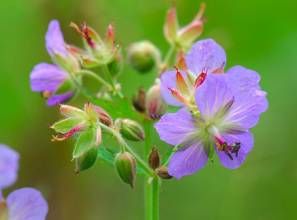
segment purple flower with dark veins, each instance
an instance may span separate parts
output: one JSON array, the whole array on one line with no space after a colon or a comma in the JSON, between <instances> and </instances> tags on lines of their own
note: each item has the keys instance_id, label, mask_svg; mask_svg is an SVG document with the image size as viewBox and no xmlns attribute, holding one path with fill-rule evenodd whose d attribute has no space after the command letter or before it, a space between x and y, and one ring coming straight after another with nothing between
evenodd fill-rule
<instances>
[{"instance_id":1,"label":"purple flower with dark veins","mask_svg":"<svg viewBox=\"0 0 297 220\"><path fill-rule=\"evenodd\" d=\"M216 74L223 73L226 62L226 55L224 49L213 40L211 39L207 39L198 41L194 44L188 53L185 58L185 66L183 70L175 69L177 71L171 70L164 72L161 76L161 92L164 99L168 104L176 106L180 106L189 105L194 103L194 96L195 90L198 86L202 84L206 77L208 73Z\"/></svg>"},{"instance_id":2,"label":"purple flower with dark veins","mask_svg":"<svg viewBox=\"0 0 297 220\"><path fill-rule=\"evenodd\" d=\"M45 220L48 210L47 203L44 199L40 192L32 188L22 188L14 191L8 195L6 199L3 197L2 192L3 189L11 185L16 181L18 169L18 163L19 157L18 153L6 146L0 144L0 220Z\"/></svg>"},{"instance_id":3,"label":"purple flower with dark veins","mask_svg":"<svg viewBox=\"0 0 297 220\"><path fill-rule=\"evenodd\" d=\"M35 66L32 71L30 77L30 82L32 91L38 92L42 93L43 97L47 99L47 105L51 106L66 102L74 95L74 91L72 83L70 79L70 75L80 70L79 64L71 48L73 48L65 43L60 27L59 22L54 20L49 23L48 30L46 34L46 47L48 52L55 64L41 63Z\"/></svg>"},{"instance_id":4,"label":"purple flower with dark veins","mask_svg":"<svg viewBox=\"0 0 297 220\"><path fill-rule=\"evenodd\" d=\"M193 174L204 166L216 151L222 165L227 168L232 169L238 168L242 164L253 147L253 135L249 130L257 124L261 113L265 112L268 106L266 94L259 86L260 77L257 73L240 66L235 66L229 70L224 74L207 74L206 78L197 86L191 92L187 97L187 102L183 103L184 107L175 113L166 113L155 126L161 139L167 143L176 146L176 150L170 159L168 167L169 174L179 179L184 176ZM221 65L226 62L222 58L223 51L213 50L213 46L209 51L200 50L200 52L205 52L205 54L194 53L193 50L199 51L202 47L192 49L187 58L192 70L196 72L206 68L211 72ZM164 97L172 101L174 97L169 97L167 92ZM169 79L169 83L174 86L172 83L177 83ZM163 77L163 83L169 85ZM174 103L179 104L181 102L176 102L177 98ZM195 66L194 60L198 62ZM210 43L214 41L207 41Z\"/></svg>"}]
</instances>

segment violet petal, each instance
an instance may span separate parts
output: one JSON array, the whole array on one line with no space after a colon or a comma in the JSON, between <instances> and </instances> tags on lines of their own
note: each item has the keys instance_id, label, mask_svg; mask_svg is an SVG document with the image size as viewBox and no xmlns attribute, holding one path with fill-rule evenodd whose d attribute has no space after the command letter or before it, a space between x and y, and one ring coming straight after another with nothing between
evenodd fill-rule
<instances>
[{"instance_id":1,"label":"violet petal","mask_svg":"<svg viewBox=\"0 0 297 220\"><path fill-rule=\"evenodd\" d=\"M41 91L46 91L53 92L57 90L60 85L64 82L67 77L68 79L68 74L57 66L52 64L42 63L37 65L33 68L33 69L30 76L30 82L32 91L43 92Z\"/></svg>"},{"instance_id":2,"label":"violet petal","mask_svg":"<svg viewBox=\"0 0 297 220\"><path fill-rule=\"evenodd\" d=\"M198 75L205 69L210 73L216 70L225 66L226 60L226 55L224 49L212 39L204 39L206 40L201 40L196 42L192 47L188 53L186 57L186 63L188 68L193 74Z\"/></svg>"},{"instance_id":3,"label":"violet petal","mask_svg":"<svg viewBox=\"0 0 297 220\"><path fill-rule=\"evenodd\" d=\"M9 213L9 219L12 220L42 220L46 219L46 216L48 211L48 207L47 203L40 192L32 188L23 188L15 191L10 194L7 198L7 202Z\"/></svg>"},{"instance_id":4,"label":"violet petal","mask_svg":"<svg viewBox=\"0 0 297 220\"><path fill-rule=\"evenodd\" d=\"M0 144L0 191L5 188L11 185L16 181L17 177L18 168L19 154L15 151L8 147L2 144Z\"/></svg>"},{"instance_id":5,"label":"violet petal","mask_svg":"<svg viewBox=\"0 0 297 220\"><path fill-rule=\"evenodd\" d=\"M194 173L200 169L204 167L208 160L208 158L207 154L204 149L203 145L199 142L197 142L191 146L184 149L182 149L174 153L170 160L168 168L168 171L170 175L175 177L175 178L179 179L184 176L193 174Z\"/></svg>"},{"instance_id":6,"label":"violet petal","mask_svg":"<svg viewBox=\"0 0 297 220\"><path fill-rule=\"evenodd\" d=\"M196 132L197 132L197 128L196 128L191 114L185 109L180 109L178 112L174 113L167 113L161 117L161 119L155 125L155 127L160 137L160 139L171 145L177 145L181 143L186 140L189 136L190 135Z\"/></svg>"}]
</instances>

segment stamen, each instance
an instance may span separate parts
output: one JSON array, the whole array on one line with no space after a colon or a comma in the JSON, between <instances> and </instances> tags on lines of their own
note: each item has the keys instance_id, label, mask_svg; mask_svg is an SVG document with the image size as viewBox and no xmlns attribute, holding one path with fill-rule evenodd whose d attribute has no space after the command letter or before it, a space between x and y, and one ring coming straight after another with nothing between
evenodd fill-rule
<instances>
[{"instance_id":1,"label":"stamen","mask_svg":"<svg viewBox=\"0 0 297 220\"><path fill-rule=\"evenodd\" d=\"M177 89L181 91L183 95L184 94L187 94L188 92L188 90L186 82L181 73L175 65L176 73L176 79Z\"/></svg>"},{"instance_id":2,"label":"stamen","mask_svg":"<svg viewBox=\"0 0 297 220\"><path fill-rule=\"evenodd\" d=\"M168 88L173 96L179 101L185 104L189 103L187 101L182 95L179 91L174 88Z\"/></svg>"},{"instance_id":3,"label":"stamen","mask_svg":"<svg viewBox=\"0 0 297 220\"><path fill-rule=\"evenodd\" d=\"M197 88L205 81L207 74L207 70L205 69L203 69L199 76L196 78L194 85L195 88Z\"/></svg>"}]
</instances>

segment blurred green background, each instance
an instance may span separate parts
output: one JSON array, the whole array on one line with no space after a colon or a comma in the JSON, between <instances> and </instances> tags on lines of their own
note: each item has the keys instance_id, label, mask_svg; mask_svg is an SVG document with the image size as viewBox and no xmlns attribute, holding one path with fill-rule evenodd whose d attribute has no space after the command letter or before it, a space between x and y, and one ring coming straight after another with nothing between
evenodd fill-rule
<instances>
[{"instance_id":1,"label":"blurred green background","mask_svg":"<svg viewBox=\"0 0 297 220\"><path fill-rule=\"evenodd\" d=\"M70 161L71 155L71 143L50 143L51 133L48 126L60 117L56 108L48 108L39 95L30 91L29 82L29 74L33 66L39 62L51 60L45 51L44 36L49 21L53 18L60 19L67 42L80 43L80 39L68 26L71 21L79 22L86 21L102 33L109 22L115 24L117 38L123 47L136 40L149 39L156 44L165 52L168 48L162 34L162 27L166 10L173 2L158 0L151 1L129 0L2 0L0 7L0 22L1 26L0 45L0 98L1 102L0 115L0 141L16 148L21 153L21 163L19 181L10 189L25 186L31 186L39 188L49 201L49 220L138 220L143 219L142 184L140 179L135 190L131 190L125 185L121 183L111 167L99 162L92 169L77 176L73 173L73 165ZM297 2L290 0L277 1L241 0L208 0L206 13L207 21L204 32L201 38L212 37L225 47L228 57L227 67L239 64L257 70L262 76L261 86L267 91L270 104L268 112L263 115L259 124L254 130L256 146L242 167L233 171L222 168L218 162L209 165L194 176L187 177L179 181L165 181L161 190L161 220L178 219L196 220L201 219L234 219L250 220L297 219L296 209L297 187L297 125L297 14ZM147 86L153 82L153 73L142 78L128 68L121 78L127 94L130 95L141 85ZM192 19L198 9L200 2L192 0L175 1L181 22L186 23Z\"/></svg>"}]
</instances>

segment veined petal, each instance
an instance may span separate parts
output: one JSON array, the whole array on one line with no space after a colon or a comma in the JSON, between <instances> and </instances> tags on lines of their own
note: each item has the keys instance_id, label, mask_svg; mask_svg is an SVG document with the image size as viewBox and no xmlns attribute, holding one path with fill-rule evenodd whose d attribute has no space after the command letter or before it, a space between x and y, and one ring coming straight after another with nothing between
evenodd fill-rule
<instances>
[{"instance_id":1,"label":"veined petal","mask_svg":"<svg viewBox=\"0 0 297 220\"><path fill-rule=\"evenodd\" d=\"M242 128L248 129L256 125L258 121L261 114L267 110L268 106L268 102L266 97L266 93L261 89L259 84L260 80L260 76L254 71L245 68L240 66L235 66L229 70L225 76L228 86L232 89L235 99L234 104L225 120L229 123L230 122L239 124Z\"/></svg>"},{"instance_id":2,"label":"veined petal","mask_svg":"<svg viewBox=\"0 0 297 220\"><path fill-rule=\"evenodd\" d=\"M39 191L36 190L31 188L23 188L13 192L8 196L7 200L7 204L9 212L9 220L42 220L46 219L46 216L48 211L48 207L47 203Z\"/></svg>"},{"instance_id":3,"label":"veined petal","mask_svg":"<svg viewBox=\"0 0 297 220\"><path fill-rule=\"evenodd\" d=\"M209 74L204 82L201 86L196 89L195 100L202 117L205 121L212 120L219 111L223 108L228 105L233 98L232 90L228 87L223 75L219 75Z\"/></svg>"},{"instance_id":4,"label":"veined petal","mask_svg":"<svg viewBox=\"0 0 297 220\"><path fill-rule=\"evenodd\" d=\"M181 106L184 105L180 102L174 97L169 89L170 88L177 88L176 77L176 71L167 71L161 75L161 92L162 96L166 103L170 104L169 105L177 106ZM186 75L184 72L180 72L185 79Z\"/></svg>"},{"instance_id":5,"label":"veined petal","mask_svg":"<svg viewBox=\"0 0 297 220\"><path fill-rule=\"evenodd\" d=\"M59 22L56 20L52 20L49 24L48 29L46 35L46 47L48 52L52 57L56 55L54 54L58 54L63 57L67 56L68 52L67 51L66 46L62 32L60 26Z\"/></svg>"},{"instance_id":6,"label":"veined petal","mask_svg":"<svg viewBox=\"0 0 297 220\"><path fill-rule=\"evenodd\" d=\"M4 188L5 188L11 185L16 181L17 177L18 168L19 154L15 151L4 145L0 144L0 191ZM0 201L1 199L1 194L0 196Z\"/></svg>"},{"instance_id":7,"label":"veined petal","mask_svg":"<svg viewBox=\"0 0 297 220\"><path fill-rule=\"evenodd\" d=\"M250 92L255 90L259 90L260 88L259 81L260 83L260 77L258 73L254 71L241 66L234 66L227 71L225 77L226 75L226 80L229 86L234 92L235 93L250 93Z\"/></svg>"},{"instance_id":8,"label":"veined petal","mask_svg":"<svg viewBox=\"0 0 297 220\"><path fill-rule=\"evenodd\" d=\"M74 94L73 92L66 92L66 93L54 95L48 98L47 103L48 106L52 106L60 104L66 102L71 99Z\"/></svg>"},{"instance_id":9,"label":"veined petal","mask_svg":"<svg viewBox=\"0 0 297 220\"><path fill-rule=\"evenodd\" d=\"M180 109L178 112L174 113L168 113L162 116L160 120L160 121L155 124L155 127L161 139L167 143L173 145L178 145L182 143L192 134L198 131L194 123L194 120L191 114L185 109Z\"/></svg>"},{"instance_id":10,"label":"veined petal","mask_svg":"<svg viewBox=\"0 0 297 220\"><path fill-rule=\"evenodd\" d=\"M244 133L232 134L226 134L222 136L225 141L229 144L236 143L234 142L238 142L240 143L240 147L237 158L234 154L232 161L230 158L225 152L216 150L217 153L219 157L221 164L225 167L231 169L235 169L237 168L244 162L247 155L251 150L253 146L254 142L253 139L253 135L249 132L242 132Z\"/></svg>"},{"instance_id":11,"label":"veined petal","mask_svg":"<svg viewBox=\"0 0 297 220\"><path fill-rule=\"evenodd\" d=\"M57 90L60 85L64 82L67 77L68 79L68 74L57 66L52 64L42 63L37 65L33 68L33 69L30 76L30 82L32 91L43 92L41 91L46 91L53 92Z\"/></svg>"},{"instance_id":12,"label":"veined petal","mask_svg":"<svg viewBox=\"0 0 297 220\"><path fill-rule=\"evenodd\" d=\"M266 93L260 90L255 90L254 92L250 94L246 93L239 96L235 96L235 100L234 103L230 109L230 110L224 119L225 124L226 123L230 123L235 124L239 126L244 129L249 129L253 127L257 124L260 117L261 113L265 112L268 107L268 102L266 98Z\"/></svg>"},{"instance_id":13,"label":"veined petal","mask_svg":"<svg viewBox=\"0 0 297 220\"><path fill-rule=\"evenodd\" d=\"M194 173L200 169L204 167L208 160L208 157L203 146L200 141L187 148L182 148L182 149L174 153L170 160L168 168L168 171L170 175L175 177L175 178L179 179L184 176L193 174Z\"/></svg>"},{"instance_id":14,"label":"veined petal","mask_svg":"<svg viewBox=\"0 0 297 220\"><path fill-rule=\"evenodd\" d=\"M186 57L186 62L188 69L192 71L193 74L197 75L200 74L206 68L207 72L211 73L219 69L224 67L226 62L226 55L224 49L212 39L207 39L205 40L201 40L196 42L192 47L188 53Z\"/></svg>"}]
</instances>

